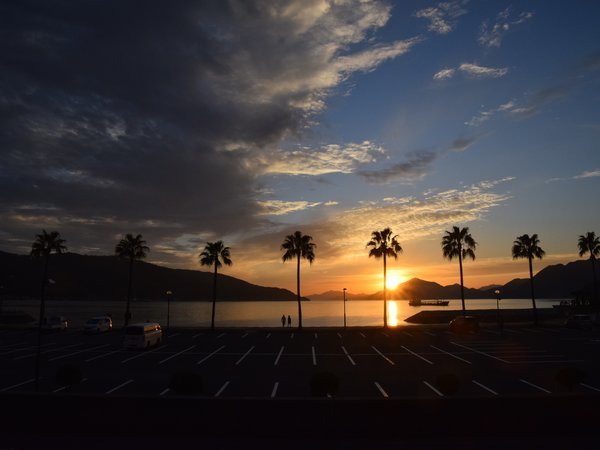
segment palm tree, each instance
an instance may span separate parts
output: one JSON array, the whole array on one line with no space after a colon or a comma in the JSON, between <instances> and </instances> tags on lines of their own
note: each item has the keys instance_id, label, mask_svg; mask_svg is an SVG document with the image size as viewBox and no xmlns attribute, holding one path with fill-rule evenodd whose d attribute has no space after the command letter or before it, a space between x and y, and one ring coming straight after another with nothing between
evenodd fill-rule
<instances>
[{"instance_id":1,"label":"palm tree","mask_svg":"<svg viewBox=\"0 0 600 450\"><path fill-rule=\"evenodd\" d=\"M392 257L396 260L399 253L402 253L402 248L400 244L397 240L397 235L393 235L392 230L388 227L381 231L373 231L372 233L371 240L367 243L366 247L372 247L369 252L369 257L374 256L375 258L379 258L383 257L383 318L384 328L387 328L387 296L386 281L387 257Z\"/></svg>"},{"instance_id":2,"label":"palm tree","mask_svg":"<svg viewBox=\"0 0 600 450\"><path fill-rule=\"evenodd\" d=\"M459 261L461 296L463 316L466 312L464 294L463 271L462 262L463 264L463 259L470 258L475 261L475 252L477 244L469 232L469 227L460 228L454 225L452 231L445 231L441 244L444 257L451 261L453 258L458 257Z\"/></svg>"},{"instance_id":3,"label":"palm tree","mask_svg":"<svg viewBox=\"0 0 600 450\"><path fill-rule=\"evenodd\" d=\"M533 234L530 236L525 234L520 236L513 242L512 253L513 259L523 258L527 258L529 263L530 283L531 296L534 315L534 324L537 325L538 321L537 311L534 292L534 284L532 262L534 258L542 259L546 252L539 246L540 241L537 234Z\"/></svg>"},{"instance_id":4,"label":"palm tree","mask_svg":"<svg viewBox=\"0 0 600 450\"><path fill-rule=\"evenodd\" d=\"M127 326L131 317L130 308L131 295L132 291L133 267L134 261L144 259L150 250L146 245L146 241L143 239L141 233L134 237L132 234L127 234L124 238L119 241L115 248L115 253L119 258L130 259L129 270L127 300L125 316L125 326Z\"/></svg>"},{"instance_id":5,"label":"palm tree","mask_svg":"<svg viewBox=\"0 0 600 450\"><path fill-rule=\"evenodd\" d=\"M596 320L598 320L600 305L600 299L598 298L597 279L595 265L595 258L600 255L600 237L596 237L595 232L588 232L584 235L580 235L578 240L579 256L584 256L589 251L593 274L594 298L594 307L596 311Z\"/></svg>"},{"instance_id":6,"label":"palm tree","mask_svg":"<svg viewBox=\"0 0 600 450\"><path fill-rule=\"evenodd\" d=\"M230 258L230 248L225 246L221 240L213 243L207 242L206 246L199 256L201 265L211 266L214 265L213 296L212 303L211 326L211 330L214 330L216 297L217 287L217 272L218 268L225 264L229 266L233 264Z\"/></svg>"},{"instance_id":7,"label":"palm tree","mask_svg":"<svg viewBox=\"0 0 600 450\"><path fill-rule=\"evenodd\" d=\"M315 258L314 250L316 246L316 244L312 242L312 237L308 235L303 235L301 231L297 231L293 234L286 236L281 246L281 250L286 250L282 258L283 262L297 258L297 291L298 313L298 326L300 330L302 327L302 314L300 288L300 264L301 258L307 259L311 265Z\"/></svg>"},{"instance_id":8,"label":"palm tree","mask_svg":"<svg viewBox=\"0 0 600 450\"><path fill-rule=\"evenodd\" d=\"M59 233L55 231L48 233L44 229L41 234L37 234L31 250L30 255L36 258L44 258L43 265L43 274L41 284L40 309L38 331L38 338L35 369L35 388L37 392L39 388L39 377L41 346L42 325L45 315L45 289L48 282L48 274L49 258L51 253L59 254L64 253L67 249L65 245L65 240L61 238Z\"/></svg>"}]
</instances>

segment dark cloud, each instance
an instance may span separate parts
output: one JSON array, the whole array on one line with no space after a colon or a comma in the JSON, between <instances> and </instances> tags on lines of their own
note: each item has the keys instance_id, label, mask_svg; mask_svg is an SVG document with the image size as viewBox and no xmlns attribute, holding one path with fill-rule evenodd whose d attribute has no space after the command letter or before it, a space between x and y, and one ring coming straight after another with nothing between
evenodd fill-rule
<instances>
[{"instance_id":1,"label":"dark cloud","mask_svg":"<svg viewBox=\"0 0 600 450\"><path fill-rule=\"evenodd\" d=\"M478 139L477 135L472 137L461 137L454 140L448 148L450 151L461 152L465 150L473 144Z\"/></svg>"},{"instance_id":2,"label":"dark cloud","mask_svg":"<svg viewBox=\"0 0 600 450\"><path fill-rule=\"evenodd\" d=\"M0 9L0 234L5 249L19 248L42 227L60 230L75 248L106 248L119 232L144 232L149 240L162 241L186 234L224 235L257 225L255 200L258 183L247 162L253 153L303 131L311 114L322 108L325 95L353 72L372 68L378 63L408 50L398 43L384 56L361 49L360 58L331 59L349 53L349 46L363 41L369 29L381 27L389 16L390 7L380 3L332 5L316 14L311 5L245 1L124 2L115 0L62 2L41 0L4 2Z\"/></svg>"},{"instance_id":3,"label":"dark cloud","mask_svg":"<svg viewBox=\"0 0 600 450\"><path fill-rule=\"evenodd\" d=\"M408 156L408 160L404 162L395 164L387 168L371 171L362 171L358 174L370 182L379 183L383 183L391 181L407 182L411 182L419 180L429 172L432 164L440 154L426 150L412 152Z\"/></svg>"}]
</instances>

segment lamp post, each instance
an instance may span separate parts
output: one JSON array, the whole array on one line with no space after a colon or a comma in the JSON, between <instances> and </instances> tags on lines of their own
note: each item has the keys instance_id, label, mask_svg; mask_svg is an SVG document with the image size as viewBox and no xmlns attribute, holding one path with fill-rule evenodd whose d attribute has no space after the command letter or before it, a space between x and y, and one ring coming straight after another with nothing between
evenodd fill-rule
<instances>
[{"instance_id":1,"label":"lamp post","mask_svg":"<svg viewBox=\"0 0 600 450\"><path fill-rule=\"evenodd\" d=\"M166 290L167 302L167 333L169 332L170 326L170 303L172 292L173 291L169 290L167 292Z\"/></svg>"},{"instance_id":2,"label":"lamp post","mask_svg":"<svg viewBox=\"0 0 600 450\"><path fill-rule=\"evenodd\" d=\"M344 329L346 329L346 290L348 289L344 288L343 289L343 303L344 309L343 307L344 313Z\"/></svg>"},{"instance_id":3,"label":"lamp post","mask_svg":"<svg viewBox=\"0 0 600 450\"><path fill-rule=\"evenodd\" d=\"M500 314L499 304L500 298L500 290L496 289L495 292L497 303L497 317L498 327L501 328L502 328L502 324Z\"/></svg>"}]
</instances>

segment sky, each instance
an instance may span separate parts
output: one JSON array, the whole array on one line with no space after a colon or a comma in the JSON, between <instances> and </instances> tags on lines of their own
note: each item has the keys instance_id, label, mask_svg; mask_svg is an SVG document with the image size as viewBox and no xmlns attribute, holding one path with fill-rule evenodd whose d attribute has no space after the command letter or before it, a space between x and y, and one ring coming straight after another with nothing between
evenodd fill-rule
<instances>
[{"instance_id":1,"label":"sky","mask_svg":"<svg viewBox=\"0 0 600 450\"><path fill-rule=\"evenodd\" d=\"M366 246L372 231L391 227L404 251L388 268L393 284L414 277L449 284L458 282L458 264L443 259L439 241L451 226L468 227L477 244L476 260L465 262L465 286L478 287L528 276L527 262L511 260L511 244L518 235L537 233L547 256L533 268L577 260L577 237L590 230L600 234L600 27L600 3L553 1L366 1L354 0L125 2L121 1L0 1L0 250L25 254L40 229L60 231L70 251L86 254L111 254L124 233L142 234L151 250L147 260L164 266L202 270L197 259L206 242L222 240L230 247L233 265L222 272L257 284L295 289L295 264L282 262L280 246L285 236L299 230L314 237L316 258L312 265L302 262L302 294L336 290L371 293L381 289L382 261L368 257Z\"/></svg>"}]
</instances>

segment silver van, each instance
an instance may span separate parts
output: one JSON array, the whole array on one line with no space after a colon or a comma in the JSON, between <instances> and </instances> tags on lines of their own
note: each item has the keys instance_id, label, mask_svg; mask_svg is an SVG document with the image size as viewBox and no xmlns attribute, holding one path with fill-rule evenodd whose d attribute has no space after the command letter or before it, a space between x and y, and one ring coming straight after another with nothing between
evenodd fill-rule
<instances>
[{"instance_id":1,"label":"silver van","mask_svg":"<svg viewBox=\"0 0 600 450\"><path fill-rule=\"evenodd\" d=\"M162 331L160 325L154 322L147 322L143 323L137 323L128 325L125 330L124 345L125 348L147 348L160 344L162 340Z\"/></svg>"}]
</instances>

